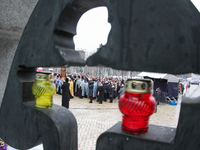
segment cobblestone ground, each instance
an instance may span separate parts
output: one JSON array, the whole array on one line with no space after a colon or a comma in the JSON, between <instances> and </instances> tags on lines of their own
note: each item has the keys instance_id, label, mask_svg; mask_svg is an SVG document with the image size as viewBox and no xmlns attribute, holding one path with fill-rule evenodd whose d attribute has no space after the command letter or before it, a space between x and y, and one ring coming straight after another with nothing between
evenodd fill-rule
<instances>
[{"instance_id":1,"label":"cobblestone ground","mask_svg":"<svg viewBox=\"0 0 200 150\"><path fill-rule=\"evenodd\" d=\"M69 110L72 112L77 120L78 126L78 149L81 150L95 150L96 144L97 139L99 135L111 127L118 122L122 120L122 115L119 110L118 107L118 101L116 98L113 103L105 102L102 104L97 103L95 99L92 104L90 103L88 98L79 99L78 97L74 97L74 98L70 100ZM178 105L174 106L168 105L169 104L160 103L160 105L158 105L157 111L158 112L153 114L150 118L150 124L154 124L163 126L176 127L177 127L178 120L180 109L180 104L182 99L182 95L179 95ZM186 96L192 97L196 97L200 95L200 88L196 85L192 85L190 89L186 94ZM54 104L62 105L61 104L61 100L62 96L57 94L53 96L54 100ZM32 150L41 150L43 149L42 145L40 145L36 147L31 149ZM8 147L8 150L15 150L10 147Z\"/></svg>"},{"instance_id":2,"label":"cobblestone ground","mask_svg":"<svg viewBox=\"0 0 200 150\"><path fill-rule=\"evenodd\" d=\"M102 103L104 104L99 104L96 100L91 104L87 98L80 99L76 97L75 98L70 100L70 106L69 110L73 113L77 120L78 126L78 146L79 150L95 150L96 144L97 139L99 135L111 127L118 122L122 120L122 115L118 107L118 101L116 98L113 103L105 102ZM177 106L173 106L166 104L160 103L160 105L158 105L158 109L157 113L154 113L150 118L150 124L153 124L165 126L176 127L177 125L179 115L180 107L180 102ZM55 95L54 98L54 102L59 105L61 104L61 95Z\"/></svg>"}]
</instances>

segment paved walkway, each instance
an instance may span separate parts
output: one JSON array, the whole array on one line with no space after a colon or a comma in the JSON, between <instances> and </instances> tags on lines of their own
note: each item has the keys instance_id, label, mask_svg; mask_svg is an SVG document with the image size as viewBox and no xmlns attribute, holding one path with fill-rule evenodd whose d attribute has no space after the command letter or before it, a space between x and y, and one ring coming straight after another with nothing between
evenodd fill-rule
<instances>
[{"instance_id":1,"label":"paved walkway","mask_svg":"<svg viewBox=\"0 0 200 150\"><path fill-rule=\"evenodd\" d=\"M70 101L70 108L69 110L73 113L77 120L78 126L78 144L79 150L95 150L96 142L99 135L111 127L118 122L122 120L122 115L119 110L118 105L118 100L116 99L113 103L105 102L103 104L99 104L95 100L93 104L89 103L89 99L83 99L75 98ZM159 125L175 127L177 126L178 119L180 107L180 105L175 106L171 106L166 104L164 106L163 104L158 106L158 112L152 115L150 119L150 123ZM60 95L56 95L57 102L59 102L59 96L61 100ZM168 114L173 114L171 115Z\"/></svg>"},{"instance_id":2,"label":"paved walkway","mask_svg":"<svg viewBox=\"0 0 200 150\"><path fill-rule=\"evenodd\" d=\"M116 98L113 103L105 102L102 104L97 103L96 100L92 103L89 103L89 99L86 98L80 99L76 97L75 98L70 100L69 110L72 112L77 120L78 126L78 149L81 150L95 150L96 144L97 139L99 135L111 127L118 122L122 120L122 116L118 108L118 101ZM158 105L158 109L157 113L154 113L150 118L150 124L154 124L163 126L176 127L177 127L178 120L180 109L180 105L182 97L180 94L178 102L178 105L174 106L173 106L166 104L160 103L162 104ZM192 94L192 97L196 97L200 95L200 89L197 85L192 85L190 89L186 94L186 96L188 96ZM61 105L61 95L54 95L54 103L60 105ZM43 149L42 145L40 145L36 147L31 149L32 150L41 150ZM14 150L10 147L8 147L8 150Z\"/></svg>"}]
</instances>

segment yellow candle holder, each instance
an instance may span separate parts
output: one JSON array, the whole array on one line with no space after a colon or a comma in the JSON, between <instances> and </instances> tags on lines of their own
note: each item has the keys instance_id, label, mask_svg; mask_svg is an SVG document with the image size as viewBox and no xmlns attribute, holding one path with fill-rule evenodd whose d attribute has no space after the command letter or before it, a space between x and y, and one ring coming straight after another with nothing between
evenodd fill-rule
<instances>
[{"instance_id":1,"label":"yellow candle holder","mask_svg":"<svg viewBox=\"0 0 200 150\"><path fill-rule=\"evenodd\" d=\"M35 97L35 106L38 107L43 108L52 107L53 104L52 95L56 94L56 87L53 81L53 75L52 73L44 72L37 72L35 81L32 86L32 92Z\"/></svg>"}]
</instances>

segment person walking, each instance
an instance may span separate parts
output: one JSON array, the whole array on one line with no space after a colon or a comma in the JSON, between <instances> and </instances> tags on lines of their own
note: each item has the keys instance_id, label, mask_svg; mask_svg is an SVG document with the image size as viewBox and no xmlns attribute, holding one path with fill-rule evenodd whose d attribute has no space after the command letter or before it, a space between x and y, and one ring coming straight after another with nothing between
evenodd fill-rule
<instances>
[{"instance_id":1,"label":"person walking","mask_svg":"<svg viewBox=\"0 0 200 150\"><path fill-rule=\"evenodd\" d=\"M69 87L68 78L66 78L61 87L62 91L62 106L67 107L65 108L69 108L70 94Z\"/></svg>"},{"instance_id":2,"label":"person walking","mask_svg":"<svg viewBox=\"0 0 200 150\"><path fill-rule=\"evenodd\" d=\"M186 87L186 92L188 92L189 84L187 82Z\"/></svg>"},{"instance_id":3,"label":"person walking","mask_svg":"<svg viewBox=\"0 0 200 150\"><path fill-rule=\"evenodd\" d=\"M187 83L186 86L186 92L189 93L190 85L190 83Z\"/></svg>"}]
</instances>

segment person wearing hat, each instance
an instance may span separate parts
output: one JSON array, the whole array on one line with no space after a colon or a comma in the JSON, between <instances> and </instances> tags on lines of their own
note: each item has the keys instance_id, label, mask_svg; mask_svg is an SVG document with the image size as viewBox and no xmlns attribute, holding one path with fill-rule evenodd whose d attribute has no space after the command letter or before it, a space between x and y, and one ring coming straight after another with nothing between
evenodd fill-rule
<instances>
[{"instance_id":1,"label":"person wearing hat","mask_svg":"<svg viewBox=\"0 0 200 150\"><path fill-rule=\"evenodd\" d=\"M69 108L70 94L69 87L68 78L66 78L61 87L62 91L62 106L67 107L65 108Z\"/></svg>"}]
</instances>

